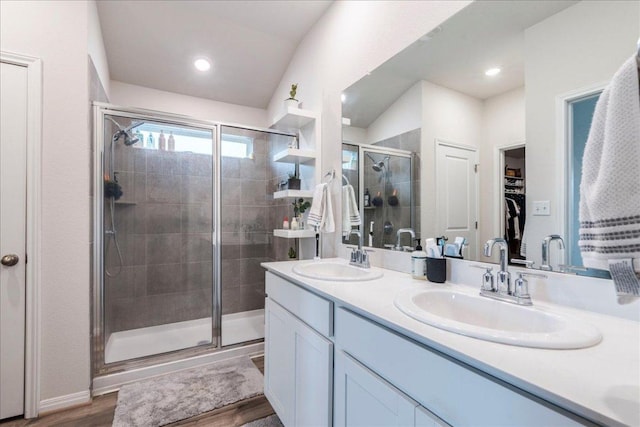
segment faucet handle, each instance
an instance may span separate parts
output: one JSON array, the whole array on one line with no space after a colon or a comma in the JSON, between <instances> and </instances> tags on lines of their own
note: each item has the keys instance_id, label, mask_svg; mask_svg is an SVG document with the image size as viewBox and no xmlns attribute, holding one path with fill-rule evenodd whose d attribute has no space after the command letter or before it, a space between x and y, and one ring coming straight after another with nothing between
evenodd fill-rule
<instances>
[{"instance_id":1,"label":"faucet handle","mask_svg":"<svg viewBox=\"0 0 640 427\"><path fill-rule=\"evenodd\" d=\"M524 265L526 269L531 269L535 263L535 261L531 260L526 260L514 258L512 258L511 261L512 263L517 264Z\"/></svg>"},{"instance_id":2,"label":"faucet handle","mask_svg":"<svg viewBox=\"0 0 640 427\"><path fill-rule=\"evenodd\" d=\"M484 269L486 270L483 275L482 280L481 291L490 291L492 292L496 290L494 283L494 277L492 273L494 267L487 267L479 265L472 265L471 267Z\"/></svg>"}]
</instances>

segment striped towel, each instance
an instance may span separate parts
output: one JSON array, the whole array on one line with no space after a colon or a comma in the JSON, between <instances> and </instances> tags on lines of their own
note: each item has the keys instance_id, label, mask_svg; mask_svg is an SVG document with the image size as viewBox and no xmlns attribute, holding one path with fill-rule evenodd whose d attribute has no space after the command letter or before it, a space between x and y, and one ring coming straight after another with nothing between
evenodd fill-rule
<instances>
[{"instance_id":1,"label":"striped towel","mask_svg":"<svg viewBox=\"0 0 640 427\"><path fill-rule=\"evenodd\" d=\"M597 103L583 159L583 168L580 192L580 213L579 245L585 267L609 270L609 260L620 259L634 259L635 272L640 272L640 103L636 55L632 55L616 73L600 97Z\"/></svg>"},{"instance_id":2,"label":"striped towel","mask_svg":"<svg viewBox=\"0 0 640 427\"><path fill-rule=\"evenodd\" d=\"M307 223L319 232L327 233L331 233L335 231L335 226L332 209L331 200L327 183L322 183L315 186L312 204L309 213Z\"/></svg>"},{"instance_id":3,"label":"striped towel","mask_svg":"<svg viewBox=\"0 0 640 427\"><path fill-rule=\"evenodd\" d=\"M348 238L353 226L361 226L361 219L356 202L354 188L350 185L346 185L342 187L342 231L343 237Z\"/></svg>"}]
</instances>

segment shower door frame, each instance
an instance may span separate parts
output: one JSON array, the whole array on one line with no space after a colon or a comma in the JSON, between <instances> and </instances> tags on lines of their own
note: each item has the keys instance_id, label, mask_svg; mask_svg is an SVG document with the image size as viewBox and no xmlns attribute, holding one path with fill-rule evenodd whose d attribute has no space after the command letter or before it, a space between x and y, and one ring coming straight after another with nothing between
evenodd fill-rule
<instances>
[{"instance_id":1,"label":"shower door frame","mask_svg":"<svg viewBox=\"0 0 640 427\"><path fill-rule=\"evenodd\" d=\"M351 144L349 145L358 146L358 169L358 177L360 185L359 194L359 204L361 211L361 215L363 223L360 237L362 246L364 246L365 241L364 237L368 232L364 223L364 199L365 185L364 181L365 159L365 151L370 153L388 155L410 159L410 177L411 175L410 184L411 199L410 206L410 227L417 235L419 232L415 230L416 222L416 214L415 210L416 198L414 182L415 164L415 153L410 151L367 144ZM385 202L385 209L387 204Z\"/></svg>"},{"instance_id":2,"label":"shower door frame","mask_svg":"<svg viewBox=\"0 0 640 427\"><path fill-rule=\"evenodd\" d=\"M112 374L205 356L222 350L235 349L263 342L263 338L222 347L221 254L221 203L216 196L221 194L221 160L220 151L222 127L226 126L236 128L294 137L294 133L233 123L198 119L189 116L138 108L124 107L108 103L92 102L93 112L93 208L92 233L93 241L92 262L91 311L91 359L92 391L96 377L106 377ZM104 293L104 188L103 184L104 168L103 162L105 145L104 134L104 115L160 121L181 126L188 126L212 130L215 140L213 145L212 174L213 265L212 298L212 338L216 339L215 344L197 346L108 364L104 364L104 352L105 348L103 299Z\"/></svg>"}]
</instances>

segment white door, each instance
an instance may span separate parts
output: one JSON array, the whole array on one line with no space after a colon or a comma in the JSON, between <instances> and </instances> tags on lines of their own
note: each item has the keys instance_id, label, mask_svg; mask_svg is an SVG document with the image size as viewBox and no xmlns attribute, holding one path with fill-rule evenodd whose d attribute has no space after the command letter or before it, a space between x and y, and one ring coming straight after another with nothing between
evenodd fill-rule
<instances>
[{"instance_id":1,"label":"white door","mask_svg":"<svg viewBox=\"0 0 640 427\"><path fill-rule=\"evenodd\" d=\"M462 252L465 259L478 260L477 247L477 169L478 157L476 149L458 147L438 142L436 148L436 236L446 235L449 239L448 243L453 243L456 236L464 237L468 244Z\"/></svg>"},{"instance_id":2,"label":"white door","mask_svg":"<svg viewBox=\"0 0 640 427\"><path fill-rule=\"evenodd\" d=\"M391 426L406 427L415 425L416 409L419 405L400 391L342 351L338 351L335 358L335 427L360 427Z\"/></svg>"},{"instance_id":3,"label":"white door","mask_svg":"<svg viewBox=\"0 0 640 427\"><path fill-rule=\"evenodd\" d=\"M322 426L330 426L332 417L331 402L333 354L333 344L271 299L267 297L265 313L266 321L265 346L265 394L284 425L301 427Z\"/></svg>"},{"instance_id":4,"label":"white door","mask_svg":"<svg viewBox=\"0 0 640 427\"><path fill-rule=\"evenodd\" d=\"M0 255L1 259L0 270L0 419L23 414L24 408L24 358L25 336L25 268L26 232L26 152L27 130L27 67L2 62L0 70Z\"/></svg>"}]
</instances>

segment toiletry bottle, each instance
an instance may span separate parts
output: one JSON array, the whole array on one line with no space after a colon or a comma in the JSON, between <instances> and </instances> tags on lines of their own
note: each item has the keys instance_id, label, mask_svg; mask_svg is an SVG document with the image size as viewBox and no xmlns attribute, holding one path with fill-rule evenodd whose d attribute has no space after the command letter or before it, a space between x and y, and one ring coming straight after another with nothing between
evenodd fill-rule
<instances>
[{"instance_id":1,"label":"toiletry bottle","mask_svg":"<svg viewBox=\"0 0 640 427\"><path fill-rule=\"evenodd\" d=\"M290 224L291 226L291 230L298 230L299 228L299 224L298 219L297 217L293 217Z\"/></svg>"},{"instance_id":2,"label":"toiletry bottle","mask_svg":"<svg viewBox=\"0 0 640 427\"><path fill-rule=\"evenodd\" d=\"M287 216L285 216L283 222L283 229L288 230L289 228L289 221Z\"/></svg>"},{"instance_id":3,"label":"toiletry bottle","mask_svg":"<svg viewBox=\"0 0 640 427\"><path fill-rule=\"evenodd\" d=\"M415 279L426 280L426 264L427 254L422 250L422 246L420 244L420 239L416 239L417 244L415 250L411 255L412 277Z\"/></svg>"},{"instance_id":4,"label":"toiletry bottle","mask_svg":"<svg viewBox=\"0 0 640 427\"><path fill-rule=\"evenodd\" d=\"M175 139L171 130L169 135L168 142L168 150L171 151L175 151Z\"/></svg>"},{"instance_id":5,"label":"toiletry bottle","mask_svg":"<svg viewBox=\"0 0 640 427\"><path fill-rule=\"evenodd\" d=\"M155 148L155 145L153 135L150 131L147 141L147 148Z\"/></svg>"},{"instance_id":6,"label":"toiletry bottle","mask_svg":"<svg viewBox=\"0 0 640 427\"><path fill-rule=\"evenodd\" d=\"M166 150L166 138L162 130L161 131L159 137L158 143L159 149L163 151Z\"/></svg>"},{"instance_id":7,"label":"toiletry bottle","mask_svg":"<svg viewBox=\"0 0 640 427\"><path fill-rule=\"evenodd\" d=\"M134 146L139 147L144 147L144 137L142 133L138 130L137 130L135 134L135 136L138 140L134 145Z\"/></svg>"},{"instance_id":8,"label":"toiletry bottle","mask_svg":"<svg viewBox=\"0 0 640 427\"><path fill-rule=\"evenodd\" d=\"M364 205L365 207L369 207L370 205L370 196L369 189L367 188L364 194Z\"/></svg>"}]
</instances>

